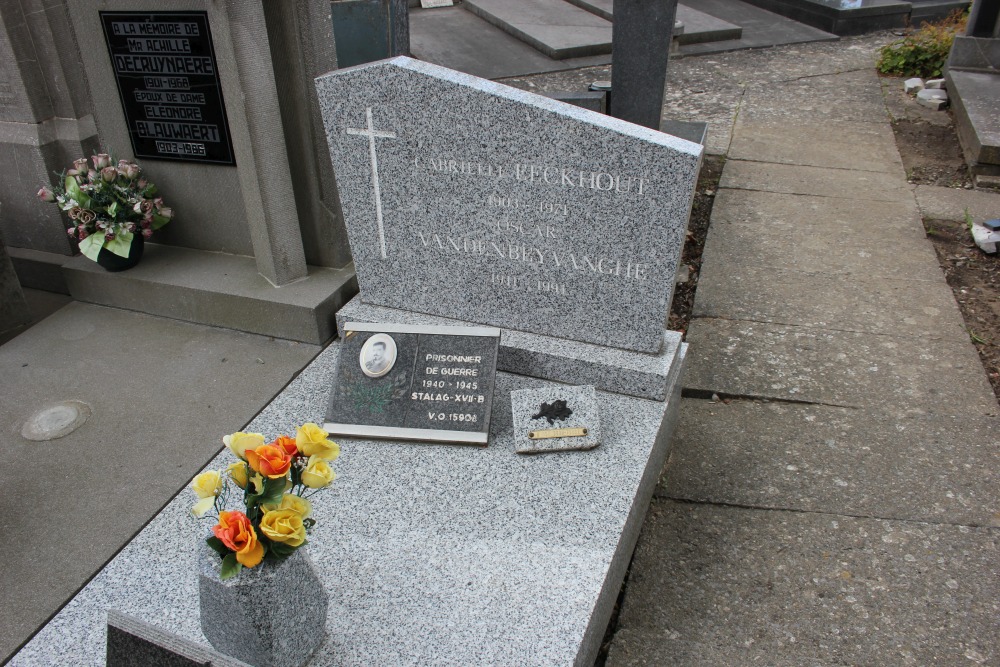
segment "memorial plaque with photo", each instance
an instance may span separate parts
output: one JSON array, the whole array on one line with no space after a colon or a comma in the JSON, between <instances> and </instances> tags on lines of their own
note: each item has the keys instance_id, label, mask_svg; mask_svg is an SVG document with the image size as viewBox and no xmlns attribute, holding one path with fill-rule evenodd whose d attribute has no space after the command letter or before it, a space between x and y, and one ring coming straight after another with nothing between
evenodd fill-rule
<instances>
[{"instance_id":1,"label":"memorial plaque with photo","mask_svg":"<svg viewBox=\"0 0 1000 667\"><path fill-rule=\"evenodd\" d=\"M118 87L134 155L140 158L154 158L234 165L235 161L206 11L180 12L100 12L106 40Z\"/></svg>"},{"instance_id":2,"label":"memorial plaque with photo","mask_svg":"<svg viewBox=\"0 0 1000 667\"><path fill-rule=\"evenodd\" d=\"M334 435L475 444L487 444L493 397L500 329L488 327L443 327L347 323L324 429Z\"/></svg>"}]
</instances>

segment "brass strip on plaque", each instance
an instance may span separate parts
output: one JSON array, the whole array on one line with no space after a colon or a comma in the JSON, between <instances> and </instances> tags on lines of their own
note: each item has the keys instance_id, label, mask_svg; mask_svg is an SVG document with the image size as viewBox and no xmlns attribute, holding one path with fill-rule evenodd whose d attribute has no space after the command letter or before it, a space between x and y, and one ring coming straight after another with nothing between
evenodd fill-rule
<instances>
[{"instance_id":1,"label":"brass strip on plaque","mask_svg":"<svg viewBox=\"0 0 1000 667\"><path fill-rule=\"evenodd\" d=\"M577 427L573 428L549 429L530 431L528 437L532 440L567 437L579 437L588 435L588 429L585 427Z\"/></svg>"},{"instance_id":2,"label":"brass strip on plaque","mask_svg":"<svg viewBox=\"0 0 1000 667\"><path fill-rule=\"evenodd\" d=\"M350 338L354 336L357 332L352 330L353 331L345 331L345 337L344 335L345 340Z\"/></svg>"}]
</instances>

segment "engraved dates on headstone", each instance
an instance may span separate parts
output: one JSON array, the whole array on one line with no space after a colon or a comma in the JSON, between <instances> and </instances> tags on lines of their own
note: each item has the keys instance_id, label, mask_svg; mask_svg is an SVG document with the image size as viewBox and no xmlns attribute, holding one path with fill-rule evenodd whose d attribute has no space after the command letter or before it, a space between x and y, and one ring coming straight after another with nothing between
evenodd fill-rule
<instances>
[{"instance_id":1,"label":"engraved dates on headstone","mask_svg":"<svg viewBox=\"0 0 1000 667\"><path fill-rule=\"evenodd\" d=\"M362 297L365 303L646 353L659 353L701 157L702 146L616 119L412 59L401 57L328 73L317 79L317 90ZM434 114L415 114L412 109L432 107Z\"/></svg>"},{"instance_id":2,"label":"engraved dates on headstone","mask_svg":"<svg viewBox=\"0 0 1000 667\"><path fill-rule=\"evenodd\" d=\"M206 12L188 11L184 12L100 12L106 40L135 157L177 160L233 165L235 161L213 46Z\"/></svg>"},{"instance_id":3,"label":"engraved dates on headstone","mask_svg":"<svg viewBox=\"0 0 1000 667\"><path fill-rule=\"evenodd\" d=\"M500 330L488 327L437 327L346 323L345 338L339 359L325 429L334 435L476 444L486 445L488 439Z\"/></svg>"}]
</instances>

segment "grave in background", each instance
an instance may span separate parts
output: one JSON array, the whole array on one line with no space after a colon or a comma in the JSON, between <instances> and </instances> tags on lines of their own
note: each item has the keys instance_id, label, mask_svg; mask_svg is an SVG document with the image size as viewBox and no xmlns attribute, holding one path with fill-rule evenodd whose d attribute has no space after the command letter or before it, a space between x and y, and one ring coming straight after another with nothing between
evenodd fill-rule
<instances>
[{"instance_id":1,"label":"grave in background","mask_svg":"<svg viewBox=\"0 0 1000 667\"><path fill-rule=\"evenodd\" d=\"M1000 100L1000 5L997 0L976 0L973 5L965 35L956 35L945 70L947 86L954 110L956 129L966 160L978 186L997 187L1000 183L1000 121L996 113Z\"/></svg>"},{"instance_id":2,"label":"grave in background","mask_svg":"<svg viewBox=\"0 0 1000 667\"><path fill-rule=\"evenodd\" d=\"M52 171L60 171L77 157L101 149L119 159L138 159L144 172L175 211L174 221L155 236L138 267L112 276L82 257L70 258L64 223L53 211L34 202L0 227L21 276L45 266L54 286L79 300L312 343L323 343L333 335L332 315L356 288L312 78L337 66L329 2L322 0L298 2L168 3L151 9L123 0L73 2L57 1L39 12L21 17L26 26L7 26L13 8L1 11L15 52L35 120L46 117L55 103L30 90L28 74L34 75L38 90L46 90L45 80L70 82L60 116L81 117L71 125L60 118L39 123L36 135L53 136L60 151L54 160L43 146L46 163L16 186L30 196ZM51 25L49 41L35 47L37 54L19 53L33 43L43 16ZM68 135L78 136L75 149L65 143ZM44 76L29 71L35 59Z\"/></svg>"}]
</instances>

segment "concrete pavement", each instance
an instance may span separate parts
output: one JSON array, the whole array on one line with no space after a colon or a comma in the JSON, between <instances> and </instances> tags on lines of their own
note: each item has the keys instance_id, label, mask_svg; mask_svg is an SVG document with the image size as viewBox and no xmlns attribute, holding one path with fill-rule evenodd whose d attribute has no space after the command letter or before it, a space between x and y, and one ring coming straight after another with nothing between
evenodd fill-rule
<instances>
[{"instance_id":1,"label":"concrete pavement","mask_svg":"<svg viewBox=\"0 0 1000 667\"><path fill-rule=\"evenodd\" d=\"M0 470L0 585L5 603L0 606L0 660L4 661L81 587L222 448L221 436L243 428L319 351L320 347L75 302L71 302L0 347L0 404L0 445L5 463ZM22 426L38 410L69 399L89 404L91 415L81 427L62 438L39 442L22 438Z\"/></svg>"},{"instance_id":2,"label":"concrete pavement","mask_svg":"<svg viewBox=\"0 0 1000 667\"><path fill-rule=\"evenodd\" d=\"M912 188L905 179L871 57L877 37L846 43L860 57L849 69L823 59L824 47L774 49L767 55L771 75L763 77L733 59L713 58L735 78L744 76L729 128L715 127L716 137L731 137L706 245L688 340L691 351L677 436L636 550L607 665L943 665L1000 664L998 550L1000 539L1000 410L921 224L916 196L921 193L923 210L961 210L964 193ZM716 393L727 402L706 400Z\"/></svg>"}]
</instances>

